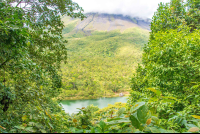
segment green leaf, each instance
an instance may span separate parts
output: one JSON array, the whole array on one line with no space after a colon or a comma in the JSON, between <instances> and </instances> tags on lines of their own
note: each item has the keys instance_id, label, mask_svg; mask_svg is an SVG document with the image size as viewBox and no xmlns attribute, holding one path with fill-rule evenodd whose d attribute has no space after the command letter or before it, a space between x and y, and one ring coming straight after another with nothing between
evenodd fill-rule
<instances>
[{"instance_id":1,"label":"green leaf","mask_svg":"<svg viewBox=\"0 0 200 134\"><path fill-rule=\"evenodd\" d=\"M125 110L125 107L120 108L117 112L117 115L120 116L122 115Z\"/></svg>"},{"instance_id":2,"label":"green leaf","mask_svg":"<svg viewBox=\"0 0 200 134\"><path fill-rule=\"evenodd\" d=\"M176 100L178 99L174 97L170 97L164 96L161 98L166 99L171 99Z\"/></svg>"},{"instance_id":3,"label":"green leaf","mask_svg":"<svg viewBox=\"0 0 200 134\"><path fill-rule=\"evenodd\" d=\"M101 120L99 123L100 126L103 133L105 131L106 127L107 126L105 122Z\"/></svg>"},{"instance_id":4,"label":"green leaf","mask_svg":"<svg viewBox=\"0 0 200 134\"><path fill-rule=\"evenodd\" d=\"M150 128L148 127L147 127L142 131L147 132L151 132Z\"/></svg>"},{"instance_id":5,"label":"green leaf","mask_svg":"<svg viewBox=\"0 0 200 134\"><path fill-rule=\"evenodd\" d=\"M46 133L46 130L42 129L39 130L43 133Z\"/></svg>"},{"instance_id":6,"label":"green leaf","mask_svg":"<svg viewBox=\"0 0 200 134\"><path fill-rule=\"evenodd\" d=\"M174 100L168 99L164 99L160 101L163 103L170 103L174 104L176 102Z\"/></svg>"},{"instance_id":7,"label":"green leaf","mask_svg":"<svg viewBox=\"0 0 200 134\"><path fill-rule=\"evenodd\" d=\"M159 133L173 133L175 132L170 132L167 130L160 128L157 129L161 132Z\"/></svg>"},{"instance_id":8,"label":"green leaf","mask_svg":"<svg viewBox=\"0 0 200 134\"><path fill-rule=\"evenodd\" d=\"M107 122L108 124L108 126L115 125L120 125L122 123L128 123L132 122L128 119L130 118L122 118L120 119Z\"/></svg>"},{"instance_id":9,"label":"green leaf","mask_svg":"<svg viewBox=\"0 0 200 134\"><path fill-rule=\"evenodd\" d=\"M140 123L141 124L138 119L137 116L137 112L136 112L134 113L130 116L130 119L133 126L137 129L141 128L140 127Z\"/></svg>"},{"instance_id":10,"label":"green leaf","mask_svg":"<svg viewBox=\"0 0 200 134\"><path fill-rule=\"evenodd\" d=\"M136 103L135 104L135 105L131 107L130 111L131 113L135 111L141 107L142 106L146 104L146 102L138 102Z\"/></svg>"},{"instance_id":11,"label":"green leaf","mask_svg":"<svg viewBox=\"0 0 200 134\"><path fill-rule=\"evenodd\" d=\"M148 102L151 102L149 103L153 102L157 102L159 99L157 97L153 97L151 98L150 98Z\"/></svg>"},{"instance_id":12,"label":"green leaf","mask_svg":"<svg viewBox=\"0 0 200 134\"><path fill-rule=\"evenodd\" d=\"M28 124L31 126L35 126L36 123L34 122L29 122Z\"/></svg>"},{"instance_id":13,"label":"green leaf","mask_svg":"<svg viewBox=\"0 0 200 134\"><path fill-rule=\"evenodd\" d=\"M161 96L162 94L162 92L153 88L146 88L155 93L156 93L157 96Z\"/></svg>"},{"instance_id":14,"label":"green leaf","mask_svg":"<svg viewBox=\"0 0 200 134\"><path fill-rule=\"evenodd\" d=\"M129 123L130 122L129 118L123 118L119 120L116 121L119 123Z\"/></svg>"},{"instance_id":15,"label":"green leaf","mask_svg":"<svg viewBox=\"0 0 200 134\"><path fill-rule=\"evenodd\" d=\"M17 129L11 129L10 132L15 133L16 133Z\"/></svg>"},{"instance_id":16,"label":"green leaf","mask_svg":"<svg viewBox=\"0 0 200 134\"><path fill-rule=\"evenodd\" d=\"M31 132L36 132L35 128L34 130L33 127L26 127L25 130Z\"/></svg>"},{"instance_id":17,"label":"green leaf","mask_svg":"<svg viewBox=\"0 0 200 134\"><path fill-rule=\"evenodd\" d=\"M161 133L160 130L155 127L149 127L149 129L150 129L152 133Z\"/></svg>"},{"instance_id":18,"label":"green leaf","mask_svg":"<svg viewBox=\"0 0 200 134\"><path fill-rule=\"evenodd\" d=\"M186 124L186 128L188 129L194 127L198 127L196 125L192 124Z\"/></svg>"},{"instance_id":19,"label":"green leaf","mask_svg":"<svg viewBox=\"0 0 200 134\"><path fill-rule=\"evenodd\" d=\"M107 119L107 122L114 121L122 119L123 118L110 118L112 119Z\"/></svg>"},{"instance_id":20,"label":"green leaf","mask_svg":"<svg viewBox=\"0 0 200 134\"><path fill-rule=\"evenodd\" d=\"M53 125L52 124L48 122L49 126L54 129Z\"/></svg>"},{"instance_id":21,"label":"green leaf","mask_svg":"<svg viewBox=\"0 0 200 134\"><path fill-rule=\"evenodd\" d=\"M13 126L18 129L22 129L22 130L26 128L23 126Z\"/></svg>"},{"instance_id":22,"label":"green leaf","mask_svg":"<svg viewBox=\"0 0 200 134\"><path fill-rule=\"evenodd\" d=\"M102 129L100 128L96 128L96 130L100 133L102 133Z\"/></svg>"},{"instance_id":23,"label":"green leaf","mask_svg":"<svg viewBox=\"0 0 200 134\"><path fill-rule=\"evenodd\" d=\"M42 128L44 126L40 123L36 123L35 126L38 128Z\"/></svg>"},{"instance_id":24,"label":"green leaf","mask_svg":"<svg viewBox=\"0 0 200 134\"><path fill-rule=\"evenodd\" d=\"M137 117L140 122L144 124L146 123L147 119L148 119L152 116L151 115L150 111L149 111L147 106L145 105L144 105L138 109L137 112Z\"/></svg>"},{"instance_id":25,"label":"green leaf","mask_svg":"<svg viewBox=\"0 0 200 134\"><path fill-rule=\"evenodd\" d=\"M85 132L84 128L82 131L82 129L80 130L76 130L75 133L85 133Z\"/></svg>"},{"instance_id":26,"label":"green leaf","mask_svg":"<svg viewBox=\"0 0 200 134\"><path fill-rule=\"evenodd\" d=\"M91 132L89 133L95 133L95 129L93 128L91 128Z\"/></svg>"},{"instance_id":27,"label":"green leaf","mask_svg":"<svg viewBox=\"0 0 200 134\"><path fill-rule=\"evenodd\" d=\"M158 126L159 120L156 116L151 116L152 119Z\"/></svg>"}]
</instances>

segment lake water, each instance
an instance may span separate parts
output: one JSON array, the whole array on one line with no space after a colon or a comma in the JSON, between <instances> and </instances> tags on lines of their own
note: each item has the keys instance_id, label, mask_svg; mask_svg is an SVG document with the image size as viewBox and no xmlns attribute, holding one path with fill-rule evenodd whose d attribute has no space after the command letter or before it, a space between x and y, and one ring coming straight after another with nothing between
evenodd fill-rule
<instances>
[{"instance_id":1,"label":"lake water","mask_svg":"<svg viewBox=\"0 0 200 134\"><path fill-rule=\"evenodd\" d=\"M114 104L116 102L120 102L125 103L127 102L127 98L129 97L115 97L111 98L102 98L98 99L84 100L69 100L61 101L61 105L62 105L66 113L72 114L73 113L78 113L79 110L77 108L87 107L88 106L92 104L95 106L98 106L99 108L103 108L108 106L108 104Z\"/></svg>"}]
</instances>

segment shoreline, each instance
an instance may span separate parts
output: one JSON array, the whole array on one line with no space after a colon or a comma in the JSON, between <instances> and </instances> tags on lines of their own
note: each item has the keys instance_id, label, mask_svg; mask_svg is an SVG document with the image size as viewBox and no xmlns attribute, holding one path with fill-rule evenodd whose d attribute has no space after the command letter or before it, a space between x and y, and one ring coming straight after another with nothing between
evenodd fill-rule
<instances>
[{"instance_id":1,"label":"shoreline","mask_svg":"<svg viewBox=\"0 0 200 134\"><path fill-rule=\"evenodd\" d=\"M130 96L130 94L127 90L126 92L120 92L124 94L123 96L119 96L119 93L114 93L113 95L109 96L104 96L96 98L82 97L81 96L77 97L67 97L63 99L61 99L61 101L72 100L88 100L95 99L104 98L102 97L108 98L121 97L126 97ZM59 99L54 98L57 100Z\"/></svg>"}]
</instances>

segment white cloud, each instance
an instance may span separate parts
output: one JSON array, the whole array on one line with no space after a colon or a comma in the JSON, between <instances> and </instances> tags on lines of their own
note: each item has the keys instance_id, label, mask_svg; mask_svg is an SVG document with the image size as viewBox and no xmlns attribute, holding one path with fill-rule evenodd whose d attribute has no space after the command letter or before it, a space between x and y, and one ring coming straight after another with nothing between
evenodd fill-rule
<instances>
[{"instance_id":1,"label":"white cloud","mask_svg":"<svg viewBox=\"0 0 200 134\"><path fill-rule=\"evenodd\" d=\"M154 13L157 9L160 2L164 2L165 3L170 2L170 0L72 0L72 1L77 3L84 9L84 13L93 12L105 13L120 14L133 16L137 16L143 18L152 18L152 17Z\"/></svg>"}]
</instances>

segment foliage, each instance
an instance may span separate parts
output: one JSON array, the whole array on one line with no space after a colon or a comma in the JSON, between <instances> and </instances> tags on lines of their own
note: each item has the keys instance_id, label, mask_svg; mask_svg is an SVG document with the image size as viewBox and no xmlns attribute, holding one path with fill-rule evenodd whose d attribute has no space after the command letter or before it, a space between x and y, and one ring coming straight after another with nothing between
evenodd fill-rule
<instances>
[{"instance_id":1,"label":"foliage","mask_svg":"<svg viewBox=\"0 0 200 134\"><path fill-rule=\"evenodd\" d=\"M140 29L129 29L121 34L119 31L105 32L94 32L90 37L86 37L82 32L75 34L70 33L75 23L63 31L70 35L68 44L63 40L62 33L64 25L61 21L61 15L67 14L67 16L84 18L81 8L70 0L48 1L32 1L28 0L25 7L20 8L18 7L22 1L17 1L16 6L11 6L16 0L0 1L0 8L1 12L0 17L0 62L0 132L5 133L9 132L22 133L28 132L43 133L49 132L54 133L60 132L79 133L153 133L200 132L199 79L200 43L199 20L199 0L188 0L186 5L179 0L172 0L169 5L160 4L158 10L154 15L151 27L150 39L147 45L145 45L142 61L142 65L139 65L132 79L132 89L131 96L128 104L120 103L114 104L102 109L92 105L85 108L81 108L79 113L70 115L65 113L55 100L51 99L58 96L59 92L64 92L58 97L63 98L68 97L80 95L91 98L114 92L122 88L127 88L128 78L132 72L132 65L139 61L139 57L141 46L147 40L139 41L149 36L141 34ZM69 62L66 66L60 62L67 60L66 47L68 47L69 55ZM126 54L133 48L137 48L137 53ZM102 78L101 73L108 75ZM61 69L65 72L61 76ZM115 57L118 61L114 62ZM79 12L75 13L77 9Z\"/></svg>"},{"instance_id":2,"label":"foliage","mask_svg":"<svg viewBox=\"0 0 200 134\"><path fill-rule=\"evenodd\" d=\"M0 45L0 121L1 119L0 126L6 129L1 132L51 132L60 131L65 127L63 123L59 123L67 118L67 116L63 118L64 114L57 102L52 101L52 98L58 95L62 84L61 81L61 77L58 73L61 61L66 61L67 57L67 50L63 42L62 38L63 22L61 22L61 15L67 14L72 17L79 17L83 19L84 15L80 12L84 11L75 3L70 0L60 0L56 2L42 0L38 1L32 1L28 0L21 9L21 1L9 0L4 0L0 2ZM78 11L78 14L73 12Z\"/></svg>"},{"instance_id":3,"label":"foliage","mask_svg":"<svg viewBox=\"0 0 200 134\"><path fill-rule=\"evenodd\" d=\"M141 50L143 44L147 42L148 36L148 31L143 31L143 29L138 28L126 29L123 33L119 31L102 32L98 31L92 32L90 36L86 36L80 37L74 33L75 37L67 37L68 43L65 45L68 49L68 62L66 65L62 64L62 83L63 81L62 89L62 93L57 97L61 99L80 98L89 98L93 99L104 96L109 96L113 94L126 91L130 89L129 84L129 79L133 71L134 65L135 67L139 61L140 63L141 55L142 51Z\"/></svg>"},{"instance_id":4,"label":"foliage","mask_svg":"<svg viewBox=\"0 0 200 134\"><path fill-rule=\"evenodd\" d=\"M142 60L142 66L139 65L136 73L132 80L132 88L134 91L138 91L145 96L150 93L152 95L147 89L149 87L154 87L159 90L163 92L164 96L170 94L179 99L184 101L176 103L174 108L177 110L182 110L185 106L184 104L188 105L189 104L195 103L194 105L198 110L197 100L190 101L191 97L185 97L185 93L192 96L198 94L199 94L199 87L194 90L193 86L197 87L199 80L200 80L199 64L200 55L199 50L200 49L199 42L200 41L199 34L200 34L198 29L193 29L191 33L191 27L182 23L178 24L172 21L169 16L177 16L177 12L186 14L185 7L180 2L173 0L170 5L166 4L167 7L163 8L164 4L160 4L158 10L154 15L151 28L152 28L152 32L150 34L150 39L147 45L145 45ZM164 18L162 18L165 12L169 12L173 15L166 16L165 18L173 22L174 27L171 25L164 27L159 26L158 19L164 21ZM176 13L173 8L174 4L178 4L177 9ZM181 19L186 19L185 17Z\"/></svg>"},{"instance_id":5,"label":"foliage","mask_svg":"<svg viewBox=\"0 0 200 134\"><path fill-rule=\"evenodd\" d=\"M91 124L83 125L78 125L78 122L79 114L75 115L72 115L73 121L75 124L71 126L69 131L67 132L82 133L86 133L84 132L91 133L167 133L190 132L199 132L200 124L200 120L192 118L192 116L187 114L183 115L184 114L183 112L177 113L174 117L170 118L167 120L165 120L158 118L157 114L153 114L149 108L148 103L144 102L137 102L132 104L132 106L120 103L116 103L105 108L97 110L89 119L92 123ZM87 115L91 112L86 112L87 111L94 109L94 106L89 106L89 107L80 109L82 113L85 108L85 114L81 114L85 117L87 117ZM169 104L171 102L170 100L166 102ZM86 118L81 118L87 121L88 119ZM162 123L167 123L167 126L166 126ZM198 116L193 116L198 118ZM156 100L155 103L157 103Z\"/></svg>"},{"instance_id":6,"label":"foliage","mask_svg":"<svg viewBox=\"0 0 200 134\"><path fill-rule=\"evenodd\" d=\"M171 2L164 4L160 3L159 6L152 19L151 26L150 38L148 42L144 47L144 52L142 58L142 65L139 64L135 74L131 81L132 82L132 86L131 96L129 100L129 103L144 101L148 103L151 113L162 120L160 127L167 129L172 129L173 131L184 132L188 131L194 133L193 129L199 131L199 127L198 120L194 120L191 116L198 117L200 109L199 104L199 97L200 89L199 91L200 74L199 66L200 52L199 54L200 47L199 15L199 1L188 0L185 4L179 0L171 0Z\"/></svg>"}]
</instances>

